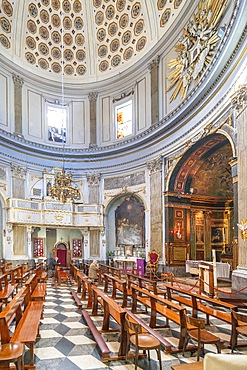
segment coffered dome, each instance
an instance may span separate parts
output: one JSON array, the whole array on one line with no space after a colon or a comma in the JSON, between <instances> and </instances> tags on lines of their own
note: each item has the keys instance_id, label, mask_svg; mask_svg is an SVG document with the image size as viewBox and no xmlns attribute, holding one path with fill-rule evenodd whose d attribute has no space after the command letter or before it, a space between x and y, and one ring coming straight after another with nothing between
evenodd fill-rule
<instances>
[{"instance_id":1,"label":"coffered dome","mask_svg":"<svg viewBox=\"0 0 247 370\"><path fill-rule=\"evenodd\" d=\"M65 78L76 79L80 78L80 82L88 82L101 80L118 73L132 65L149 51L163 36L182 10L185 3L183 0L37 0L30 1L25 0L3 0L0 9L0 52L6 57L33 73L54 79L59 78L64 71Z\"/></svg>"}]
</instances>

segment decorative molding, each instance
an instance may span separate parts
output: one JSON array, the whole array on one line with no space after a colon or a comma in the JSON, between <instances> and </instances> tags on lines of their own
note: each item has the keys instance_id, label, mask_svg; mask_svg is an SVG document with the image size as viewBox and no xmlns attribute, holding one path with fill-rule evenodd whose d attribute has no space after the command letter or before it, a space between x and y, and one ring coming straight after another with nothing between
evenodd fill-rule
<instances>
[{"instance_id":1,"label":"decorative molding","mask_svg":"<svg viewBox=\"0 0 247 370\"><path fill-rule=\"evenodd\" d=\"M113 98L113 103L114 103L121 100L134 94L134 88L128 93L122 93L120 97L116 98Z\"/></svg>"},{"instance_id":2,"label":"decorative molding","mask_svg":"<svg viewBox=\"0 0 247 370\"><path fill-rule=\"evenodd\" d=\"M22 87L24 83L24 79L19 76L20 75L12 74L12 77L14 84L18 85Z\"/></svg>"},{"instance_id":3,"label":"decorative molding","mask_svg":"<svg viewBox=\"0 0 247 370\"><path fill-rule=\"evenodd\" d=\"M90 101L96 101L99 95L98 92L90 92L88 95L89 102Z\"/></svg>"},{"instance_id":4,"label":"decorative molding","mask_svg":"<svg viewBox=\"0 0 247 370\"><path fill-rule=\"evenodd\" d=\"M85 176L87 176L88 185L92 187L95 186L99 186L100 182L100 174L98 173L93 173L89 174L89 173Z\"/></svg>"},{"instance_id":5,"label":"decorative molding","mask_svg":"<svg viewBox=\"0 0 247 370\"><path fill-rule=\"evenodd\" d=\"M25 168L11 164L11 169L13 178L16 178L20 179L25 180L26 175L27 171L26 168Z\"/></svg>"},{"instance_id":6,"label":"decorative molding","mask_svg":"<svg viewBox=\"0 0 247 370\"><path fill-rule=\"evenodd\" d=\"M150 173L151 174L158 173L156 172L161 172L162 170L163 161L162 156L160 156L158 157L153 160L149 162L147 162L147 168L149 169Z\"/></svg>"},{"instance_id":7,"label":"decorative molding","mask_svg":"<svg viewBox=\"0 0 247 370\"><path fill-rule=\"evenodd\" d=\"M214 5L217 1L207 0L199 2L197 13L192 16L187 25L183 30L183 35L175 46L175 50L177 54L176 58L170 60L168 65L172 70L168 77L171 82L167 90L168 91L175 87L175 88L170 98L171 103L178 95L180 91L182 101L186 97L188 90L193 80L197 83L206 67L211 63L212 56L215 52L216 45L220 39L220 32L218 32L218 25L226 7L228 0L222 0L219 6ZM222 27L222 33L225 34L225 27Z\"/></svg>"},{"instance_id":8,"label":"decorative molding","mask_svg":"<svg viewBox=\"0 0 247 370\"><path fill-rule=\"evenodd\" d=\"M240 86L238 90L235 94L231 101L232 108L237 110L237 112L238 112L242 111L245 107L247 103L247 85L243 85L245 86Z\"/></svg>"},{"instance_id":9,"label":"decorative molding","mask_svg":"<svg viewBox=\"0 0 247 370\"><path fill-rule=\"evenodd\" d=\"M151 71L156 67L160 66L159 65L160 60L160 56L159 55L151 61L148 65L148 69Z\"/></svg>"}]
</instances>

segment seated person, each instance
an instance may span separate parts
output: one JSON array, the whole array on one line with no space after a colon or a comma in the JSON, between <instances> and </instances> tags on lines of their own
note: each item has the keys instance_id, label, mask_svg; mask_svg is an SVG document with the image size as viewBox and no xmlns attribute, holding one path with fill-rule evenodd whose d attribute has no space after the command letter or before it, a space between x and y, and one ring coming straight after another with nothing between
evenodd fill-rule
<instances>
[{"instance_id":1,"label":"seated person","mask_svg":"<svg viewBox=\"0 0 247 370\"><path fill-rule=\"evenodd\" d=\"M97 279L97 271L99 270L99 266L97 260L94 260L90 265L89 269L89 273L88 275L90 279L95 282Z\"/></svg>"}]
</instances>

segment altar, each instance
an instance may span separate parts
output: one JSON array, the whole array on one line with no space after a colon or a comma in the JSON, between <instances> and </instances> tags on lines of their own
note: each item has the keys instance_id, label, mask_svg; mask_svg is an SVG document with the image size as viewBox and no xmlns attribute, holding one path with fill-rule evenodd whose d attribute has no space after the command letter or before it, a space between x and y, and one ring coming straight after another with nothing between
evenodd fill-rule
<instances>
[{"instance_id":1,"label":"altar","mask_svg":"<svg viewBox=\"0 0 247 370\"><path fill-rule=\"evenodd\" d=\"M228 263L220 262L216 262L216 278L230 278L230 264ZM201 260L197 261L193 260L187 260L186 263L186 272L197 275L199 274L199 265L206 262L208 264L214 265L213 264L213 262L210 262Z\"/></svg>"}]
</instances>

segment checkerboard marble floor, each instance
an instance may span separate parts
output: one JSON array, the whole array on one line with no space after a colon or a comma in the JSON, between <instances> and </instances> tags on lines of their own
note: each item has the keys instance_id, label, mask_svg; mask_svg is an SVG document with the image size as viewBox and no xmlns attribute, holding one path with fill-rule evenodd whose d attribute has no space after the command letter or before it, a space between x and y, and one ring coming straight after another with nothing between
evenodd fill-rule
<instances>
[{"instance_id":1,"label":"checkerboard marble floor","mask_svg":"<svg viewBox=\"0 0 247 370\"><path fill-rule=\"evenodd\" d=\"M44 317L41 321L40 330L41 338L37 339L35 346L35 364L37 370L46 370L55 369L64 370L95 369L130 370L134 369L134 359L127 361L123 360L113 361L105 363L101 361L99 352L95 342L86 325L81 315L81 311L77 307L70 293L71 288L76 290L75 286L69 287L64 285L55 287L48 281L47 288L47 296L44 305ZM184 357L181 353L179 354L167 355L162 352L162 366L163 370L171 369L171 365L196 361L196 353L186 352ZM230 335L230 326L221 321L212 319L211 322L212 326L211 330L218 333L222 339L229 341ZM159 369L155 351L151 351L151 358L150 362L145 358L140 358L138 362L138 369L150 369L154 370ZM176 325L171 323L171 328L156 329L176 345L178 343L179 329ZM112 352L117 352L119 345L118 338L120 333L112 332L103 336ZM92 317L96 326L100 329L102 324L102 316ZM207 346L205 351L217 352L215 346ZM247 354L247 345L237 350L240 353ZM137 315L148 322L148 315L144 314ZM164 318L159 317L157 324L165 324ZM111 328L117 327L113 320L111 321ZM230 353L229 348L221 350L224 353ZM29 350L25 356L28 361Z\"/></svg>"}]
</instances>

